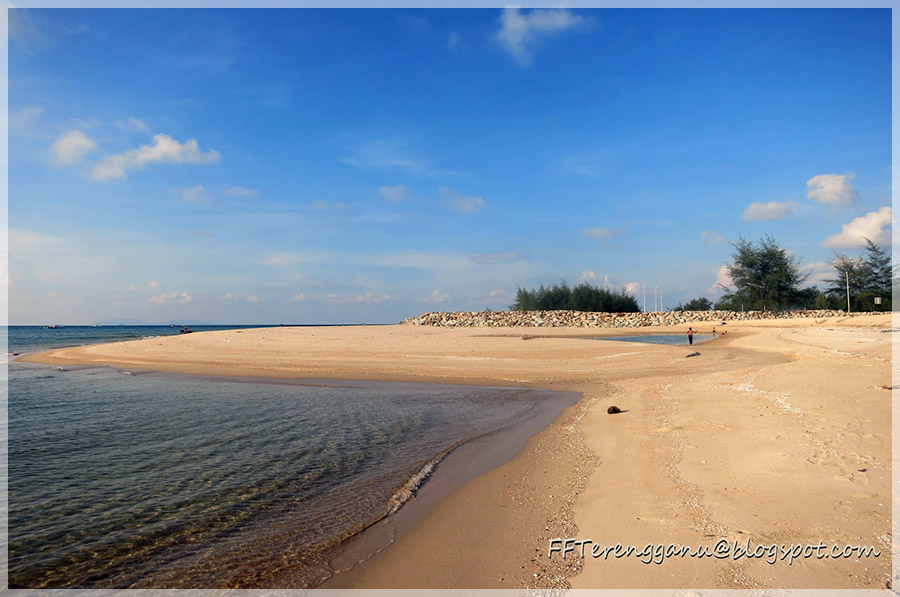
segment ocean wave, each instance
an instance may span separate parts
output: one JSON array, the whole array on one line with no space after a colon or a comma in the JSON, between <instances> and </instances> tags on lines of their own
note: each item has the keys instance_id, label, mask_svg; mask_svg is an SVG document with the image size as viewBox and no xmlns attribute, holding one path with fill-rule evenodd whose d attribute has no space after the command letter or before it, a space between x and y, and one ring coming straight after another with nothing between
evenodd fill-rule
<instances>
[{"instance_id":1,"label":"ocean wave","mask_svg":"<svg viewBox=\"0 0 900 597\"><path fill-rule=\"evenodd\" d=\"M439 460L443 455L439 458L428 462L405 482L394 494L388 501L388 516L399 510L403 505L413 497L421 486L430 476Z\"/></svg>"}]
</instances>

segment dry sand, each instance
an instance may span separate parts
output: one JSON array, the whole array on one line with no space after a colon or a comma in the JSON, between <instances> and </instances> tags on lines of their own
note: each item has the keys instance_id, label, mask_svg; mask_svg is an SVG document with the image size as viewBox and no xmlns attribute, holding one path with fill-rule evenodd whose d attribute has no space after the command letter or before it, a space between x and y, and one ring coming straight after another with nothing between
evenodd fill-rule
<instances>
[{"instance_id":1,"label":"dry sand","mask_svg":"<svg viewBox=\"0 0 900 597\"><path fill-rule=\"evenodd\" d=\"M586 336L685 332L687 326L633 330L440 328L409 326L243 329L57 350L24 359L55 364L105 364L119 367L196 373L341 379L403 380L534 387L582 392L584 397L549 427L532 438L518 456L461 487L389 549L327 583L327 588L510 588L533 587L612 588L883 588L890 579L891 509L891 318L887 315L807 320L735 321L721 328L728 335L695 347L588 341ZM755 559L677 557L646 565L637 557L592 557L589 543L584 557L548 555L550 538L569 537L603 546L680 545L711 550L722 538L757 551L773 545L825 546L789 561L780 550L774 565L761 550ZM820 558L835 546L876 547L880 557ZM612 404L626 412L607 415Z\"/></svg>"}]
</instances>

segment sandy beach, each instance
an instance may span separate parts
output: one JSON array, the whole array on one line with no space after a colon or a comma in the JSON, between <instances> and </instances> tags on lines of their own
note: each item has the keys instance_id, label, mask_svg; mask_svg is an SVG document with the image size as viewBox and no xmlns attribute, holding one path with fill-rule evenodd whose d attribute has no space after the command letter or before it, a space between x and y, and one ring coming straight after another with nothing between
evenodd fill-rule
<instances>
[{"instance_id":1,"label":"sandy beach","mask_svg":"<svg viewBox=\"0 0 900 597\"><path fill-rule=\"evenodd\" d=\"M93 364L188 373L328 379L357 379L532 387L581 392L582 399L529 441L516 457L462 486L388 549L360 565L334 576L323 588L884 588L890 579L891 514L891 315L728 323L725 335L694 347L596 341L586 338L685 332L688 325L637 329L533 328L442 328L413 325L242 329L64 349L28 356L22 360L62 365ZM739 557L732 547L727 557L670 557L649 563L637 554L650 545L713 549L724 540L756 555ZM554 537L582 541L562 558L561 549L549 554ZM632 555L617 558L606 546L636 546ZM863 557L846 546L876 549ZM692 325L699 332L711 332L711 324ZM613 404L624 412L607 414Z\"/></svg>"}]
</instances>

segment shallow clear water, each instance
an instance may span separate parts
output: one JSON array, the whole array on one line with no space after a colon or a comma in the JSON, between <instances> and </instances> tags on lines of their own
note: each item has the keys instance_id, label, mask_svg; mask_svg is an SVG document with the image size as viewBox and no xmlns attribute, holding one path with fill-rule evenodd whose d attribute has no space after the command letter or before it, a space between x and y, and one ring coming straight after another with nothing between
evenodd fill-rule
<instances>
[{"instance_id":1,"label":"shallow clear water","mask_svg":"<svg viewBox=\"0 0 900 597\"><path fill-rule=\"evenodd\" d=\"M688 345L688 339L686 334L657 334L653 335L615 336L592 338L594 340L634 342L648 343L668 345ZM696 345L711 340L715 337L713 334L705 334L695 333L693 336L693 344Z\"/></svg>"},{"instance_id":2,"label":"shallow clear water","mask_svg":"<svg viewBox=\"0 0 900 597\"><path fill-rule=\"evenodd\" d=\"M204 588L311 587L330 575L329 559L334 546L396 509L442 456L460 443L516 423L552 393L511 388L477 388L442 385L236 379L128 372L106 367L63 368L12 362L9 367L9 587ZM10 328L10 352L39 348L42 332Z\"/></svg>"}]
</instances>

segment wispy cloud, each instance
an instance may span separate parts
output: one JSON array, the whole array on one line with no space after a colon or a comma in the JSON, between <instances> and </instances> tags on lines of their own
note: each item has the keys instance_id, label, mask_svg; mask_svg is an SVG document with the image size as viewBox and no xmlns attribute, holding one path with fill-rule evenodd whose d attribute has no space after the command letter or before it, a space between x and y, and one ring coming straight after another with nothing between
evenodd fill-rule
<instances>
[{"instance_id":1,"label":"wispy cloud","mask_svg":"<svg viewBox=\"0 0 900 597\"><path fill-rule=\"evenodd\" d=\"M8 20L8 39L24 50L29 51L46 46L49 40L32 18L31 12L27 9L6 6Z\"/></svg>"},{"instance_id":2,"label":"wispy cloud","mask_svg":"<svg viewBox=\"0 0 900 597\"><path fill-rule=\"evenodd\" d=\"M704 230L701 234L701 241L706 244L713 245L722 244L726 242L727 240L725 236L715 231L709 230Z\"/></svg>"},{"instance_id":3,"label":"wispy cloud","mask_svg":"<svg viewBox=\"0 0 900 597\"><path fill-rule=\"evenodd\" d=\"M381 186L377 194L391 203L401 203L409 198L409 192L407 188L402 185L396 186Z\"/></svg>"},{"instance_id":4,"label":"wispy cloud","mask_svg":"<svg viewBox=\"0 0 900 597\"><path fill-rule=\"evenodd\" d=\"M399 137L391 137L368 141L351 149L349 155L339 158L341 162L355 167L369 169L399 169L418 174L425 173L430 167L430 161L417 156L410 146L408 141Z\"/></svg>"},{"instance_id":5,"label":"wispy cloud","mask_svg":"<svg viewBox=\"0 0 900 597\"><path fill-rule=\"evenodd\" d=\"M742 220L748 221L761 220L776 220L788 218L796 206L795 202L779 202L773 201L768 203L757 202L751 203L745 210L742 215Z\"/></svg>"},{"instance_id":6,"label":"wispy cloud","mask_svg":"<svg viewBox=\"0 0 900 597\"><path fill-rule=\"evenodd\" d=\"M197 204L206 204L211 202L211 197L208 191L201 185L194 185L196 186L185 187L178 190L179 195L181 200L188 203Z\"/></svg>"},{"instance_id":7,"label":"wispy cloud","mask_svg":"<svg viewBox=\"0 0 900 597\"><path fill-rule=\"evenodd\" d=\"M259 190L242 187L230 187L225 189L224 194L227 196L236 196L251 197L259 195Z\"/></svg>"},{"instance_id":8,"label":"wispy cloud","mask_svg":"<svg viewBox=\"0 0 900 597\"><path fill-rule=\"evenodd\" d=\"M82 22L83 23L79 23L63 27L63 31L68 34L73 35L78 35L86 33L90 27L87 24Z\"/></svg>"},{"instance_id":9,"label":"wispy cloud","mask_svg":"<svg viewBox=\"0 0 900 597\"><path fill-rule=\"evenodd\" d=\"M97 147L96 143L80 130L69 130L61 135L53 144L51 149L54 155L54 163L61 166L76 164L86 153L93 150Z\"/></svg>"},{"instance_id":10,"label":"wispy cloud","mask_svg":"<svg viewBox=\"0 0 900 597\"><path fill-rule=\"evenodd\" d=\"M119 120L114 123L120 130L127 131L134 131L145 132L150 130L148 125L139 119L132 117L130 117L124 120Z\"/></svg>"},{"instance_id":11,"label":"wispy cloud","mask_svg":"<svg viewBox=\"0 0 900 597\"><path fill-rule=\"evenodd\" d=\"M582 229L580 232L581 237L585 238L602 239L609 239L622 234L623 230L618 230L605 227L595 227L597 228Z\"/></svg>"},{"instance_id":12,"label":"wispy cloud","mask_svg":"<svg viewBox=\"0 0 900 597\"><path fill-rule=\"evenodd\" d=\"M522 13L518 7L509 6L502 11L500 30L495 37L520 65L526 66L531 63L535 45L540 40L570 29L584 22L583 18L572 13L566 9L536 9L526 14Z\"/></svg>"},{"instance_id":13,"label":"wispy cloud","mask_svg":"<svg viewBox=\"0 0 900 597\"><path fill-rule=\"evenodd\" d=\"M34 105L25 105L18 109L9 113L8 118L8 123L10 127L22 127L26 126L41 115L44 111L42 107Z\"/></svg>"},{"instance_id":14,"label":"wispy cloud","mask_svg":"<svg viewBox=\"0 0 900 597\"><path fill-rule=\"evenodd\" d=\"M50 248L58 249L64 247L64 241L58 238L30 230L10 228L8 231L8 244L10 255L33 253Z\"/></svg>"},{"instance_id":15,"label":"wispy cloud","mask_svg":"<svg viewBox=\"0 0 900 597\"><path fill-rule=\"evenodd\" d=\"M821 203L841 207L852 206L858 195L850 182L855 176L852 172L844 175L828 174L818 175L808 180L807 185L809 190L807 195L808 199Z\"/></svg>"},{"instance_id":16,"label":"wispy cloud","mask_svg":"<svg viewBox=\"0 0 900 597\"><path fill-rule=\"evenodd\" d=\"M472 254L468 257L478 263L488 263L510 261L521 258L519 254L514 252L509 252L505 253L490 253Z\"/></svg>"},{"instance_id":17,"label":"wispy cloud","mask_svg":"<svg viewBox=\"0 0 900 597\"><path fill-rule=\"evenodd\" d=\"M330 202L322 200L317 200L311 205L312 209L319 211L331 210L338 211L343 211L347 209L347 205L342 202Z\"/></svg>"},{"instance_id":18,"label":"wispy cloud","mask_svg":"<svg viewBox=\"0 0 900 597\"><path fill-rule=\"evenodd\" d=\"M158 134L153 136L153 145L143 145L137 149L130 150L120 154L105 156L94 168L92 174L94 180L102 181L127 178L127 170L142 169L146 164L166 162L198 164L209 164L218 162L221 158L220 153L214 149L205 153L200 150L198 143L195 139L189 139L183 144L165 134Z\"/></svg>"},{"instance_id":19,"label":"wispy cloud","mask_svg":"<svg viewBox=\"0 0 900 597\"><path fill-rule=\"evenodd\" d=\"M861 248L866 246L866 239L881 245L888 245L892 242L888 228L893 223L892 208L886 205L878 210L857 218L842 226L842 232L828 237L823 241L823 246L827 248Z\"/></svg>"},{"instance_id":20,"label":"wispy cloud","mask_svg":"<svg viewBox=\"0 0 900 597\"><path fill-rule=\"evenodd\" d=\"M453 209L463 213L474 213L482 210L486 205L485 200L479 196L469 196L463 195L447 187L441 187L439 190L447 196Z\"/></svg>"},{"instance_id":21,"label":"wispy cloud","mask_svg":"<svg viewBox=\"0 0 900 597\"><path fill-rule=\"evenodd\" d=\"M291 267L304 264L317 263L321 262L326 256L319 253L309 252L278 252L267 255L255 262L263 265L280 268Z\"/></svg>"},{"instance_id":22,"label":"wispy cloud","mask_svg":"<svg viewBox=\"0 0 900 597\"><path fill-rule=\"evenodd\" d=\"M373 291L369 291L364 294L360 293L356 295L355 300L359 303L372 303L376 304L387 300L391 300L391 295L389 294L376 295Z\"/></svg>"}]
</instances>

